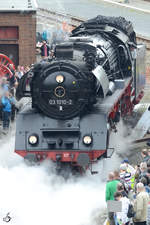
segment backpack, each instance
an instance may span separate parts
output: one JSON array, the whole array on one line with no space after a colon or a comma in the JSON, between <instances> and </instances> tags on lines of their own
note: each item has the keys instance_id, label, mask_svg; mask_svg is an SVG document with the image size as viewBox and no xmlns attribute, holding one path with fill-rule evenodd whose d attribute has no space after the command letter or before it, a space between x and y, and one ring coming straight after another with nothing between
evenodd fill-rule
<instances>
[{"instance_id":1,"label":"backpack","mask_svg":"<svg viewBox=\"0 0 150 225\"><path fill-rule=\"evenodd\" d=\"M132 204L130 202L127 214L127 217L130 218L134 217L135 215L134 209Z\"/></svg>"}]
</instances>

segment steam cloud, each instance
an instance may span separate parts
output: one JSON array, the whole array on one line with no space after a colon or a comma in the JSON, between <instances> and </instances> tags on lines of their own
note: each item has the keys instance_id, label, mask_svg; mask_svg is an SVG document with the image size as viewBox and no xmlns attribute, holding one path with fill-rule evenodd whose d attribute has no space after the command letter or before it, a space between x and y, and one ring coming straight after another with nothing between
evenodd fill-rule
<instances>
[{"instance_id":1,"label":"steam cloud","mask_svg":"<svg viewBox=\"0 0 150 225\"><path fill-rule=\"evenodd\" d=\"M49 161L40 166L33 166L35 167L25 165L22 158L17 155L13 152L14 148L14 136L6 139L1 140L0 163L1 184L0 187L0 224L7 224L1 220L9 211L12 219L8 224L19 225L47 225L51 224L56 225L62 224L69 225L94 225L95 217L101 213L101 209L105 207L104 194L106 184L101 182L100 175L92 176L88 174L84 177L71 177L67 180L55 174L53 170L53 166Z\"/></svg>"}]
</instances>

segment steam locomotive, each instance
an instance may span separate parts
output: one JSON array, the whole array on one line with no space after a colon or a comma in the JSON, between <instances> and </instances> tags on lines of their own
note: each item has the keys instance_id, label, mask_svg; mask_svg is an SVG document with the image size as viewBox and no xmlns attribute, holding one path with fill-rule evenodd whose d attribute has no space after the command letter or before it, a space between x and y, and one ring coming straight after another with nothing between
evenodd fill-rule
<instances>
[{"instance_id":1,"label":"steam locomotive","mask_svg":"<svg viewBox=\"0 0 150 225\"><path fill-rule=\"evenodd\" d=\"M109 137L111 132L116 130L116 125L121 118L131 114L135 104L139 102L143 96L143 92L145 80L145 46L141 44L137 45L136 40L136 36L131 23L124 18L120 17L112 17L98 16L84 22L73 30L68 40L56 45L53 57L45 61L35 64L31 70L23 76L19 84L16 95L18 100L24 97L30 97L31 100L18 115L16 123L16 133L15 152L30 161L39 162L45 159L49 159L55 162L59 165L68 165L83 169L92 168L92 164L103 157L110 157L113 151L109 147Z\"/></svg>"}]
</instances>

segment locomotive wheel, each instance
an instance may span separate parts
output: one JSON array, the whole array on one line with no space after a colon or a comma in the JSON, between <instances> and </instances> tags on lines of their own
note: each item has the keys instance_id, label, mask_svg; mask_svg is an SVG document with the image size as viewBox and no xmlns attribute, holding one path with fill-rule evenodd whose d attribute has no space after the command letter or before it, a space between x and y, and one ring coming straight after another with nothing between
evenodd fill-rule
<instances>
[{"instance_id":1,"label":"locomotive wheel","mask_svg":"<svg viewBox=\"0 0 150 225\"><path fill-rule=\"evenodd\" d=\"M6 75L7 74L9 74L10 77L12 74L12 73L9 67L10 63L12 66L13 70L15 70L15 66L11 59L5 55L4 54L0 54L0 77L2 77Z\"/></svg>"}]
</instances>

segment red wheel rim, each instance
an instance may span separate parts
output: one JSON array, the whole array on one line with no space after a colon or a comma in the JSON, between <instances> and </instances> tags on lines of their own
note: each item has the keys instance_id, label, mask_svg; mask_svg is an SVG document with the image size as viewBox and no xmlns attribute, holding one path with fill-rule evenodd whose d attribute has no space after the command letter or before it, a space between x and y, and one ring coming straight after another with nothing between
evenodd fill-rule
<instances>
[{"instance_id":1,"label":"red wheel rim","mask_svg":"<svg viewBox=\"0 0 150 225\"><path fill-rule=\"evenodd\" d=\"M13 75L9 67L10 64L12 64L13 71L14 69L15 71L15 66L11 59L5 55L4 54L0 54L0 77L2 77L6 75L6 74L10 74L8 75L11 76Z\"/></svg>"}]
</instances>

